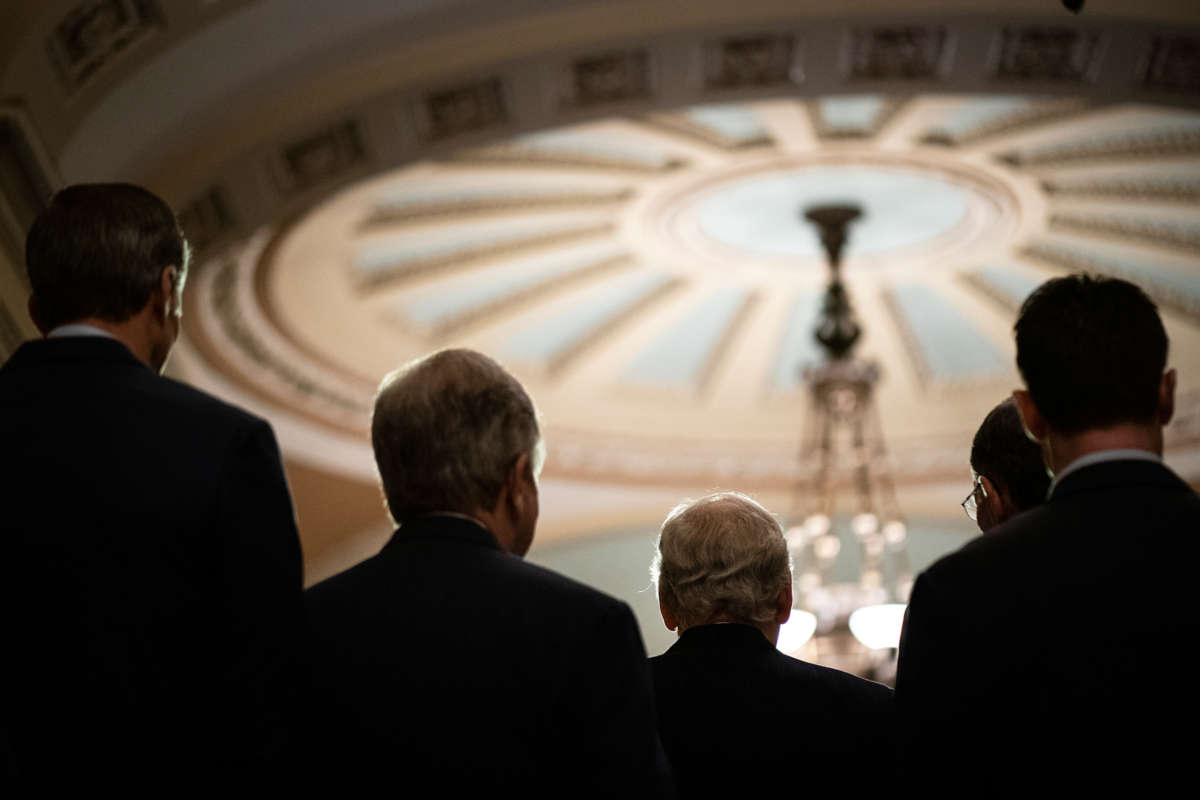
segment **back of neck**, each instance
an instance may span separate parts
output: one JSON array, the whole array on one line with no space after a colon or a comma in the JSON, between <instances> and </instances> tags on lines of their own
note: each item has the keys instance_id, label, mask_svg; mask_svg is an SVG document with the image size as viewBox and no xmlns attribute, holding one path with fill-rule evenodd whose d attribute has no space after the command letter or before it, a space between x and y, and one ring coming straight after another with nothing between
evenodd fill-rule
<instances>
[{"instance_id":1,"label":"back of neck","mask_svg":"<svg viewBox=\"0 0 1200 800\"><path fill-rule=\"evenodd\" d=\"M1163 452L1162 427L1156 424L1132 423L1121 423L1110 428L1087 430L1076 434L1066 435L1052 431L1044 443L1046 461L1054 473L1058 474L1076 460L1084 456L1104 451L1125 449L1142 450L1161 456Z\"/></svg>"}]
</instances>

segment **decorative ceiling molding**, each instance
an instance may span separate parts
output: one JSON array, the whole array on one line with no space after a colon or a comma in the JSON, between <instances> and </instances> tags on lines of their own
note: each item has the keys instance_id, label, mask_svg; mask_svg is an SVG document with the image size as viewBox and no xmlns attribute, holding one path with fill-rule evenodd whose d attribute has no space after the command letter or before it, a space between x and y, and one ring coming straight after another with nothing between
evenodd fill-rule
<instances>
[{"instance_id":1,"label":"decorative ceiling molding","mask_svg":"<svg viewBox=\"0 0 1200 800\"><path fill-rule=\"evenodd\" d=\"M1102 38L1099 31L1059 26L1016 26L1004 28L1000 33L993 76L999 81L1042 82L1081 84L1094 80L1102 49Z\"/></svg>"},{"instance_id":2,"label":"decorative ceiling molding","mask_svg":"<svg viewBox=\"0 0 1200 800\"><path fill-rule=\"evenodd\" d=\"M228 242L229 238L238 228L237 221L226 192L221 186L212 186L187 203L181 206L177 213L180 225L194 251L200 254L205 253Z\"/></svg>"},{"instance_id":3,"label":"decorative ceiling molding","mask_svg":"<svg viewBox=\"0 0 1200 800\"><path fill-rule=\"evenodd\" d=\"M56 24L46 44L46 51L51 65L68 94L75 94L96 75L138 45L166 28L165 15L156 0L86 0L75 5Z\"/></svg>"},{"instance_id":4,"label":"decorative ceiling molding","mask_svg":"<svg viewBox=\"0 0 1200 800\"><path fill-rule=\"evenodd\" d=\"M1192 36L1176 34L1154 36L1143 79L1143 85L1152 89L1161 89L1173 92L1185 92L1194 93L1200 85L1200 36Z\"/></svg>"},{"instance_id":5,"label":"decorative ceiling molding","mask_svg":"<svg viewBox=\"0 0 1200 800\"><path fill-rule=\"evenodd\" d=\"M950 45L951 35L944 25L920 26L916 25L856 27L849 33L847 77L852 82L905 81L933 81L943 76L949 65L952 52Z\"/></svg>"},{"instance_id":6,"label":"decorative ceiling molding","mask_svg":"<svg viewBox=\"0 0 1200 800\"><path fill-rule=\"evenodd\" d=\"M740 34L708 40L702 44L703 84L705 89L719 91L728 90L788 87L801 84L804 78L801 54L794 35L761 33L757 34Z\"/></svg>"},{"instance_id":7,"label":"decorative ceiling molding","mask_svg":"<svg viewBox=\"0 0 1200 800\"><path fill-rule=\"evenodd\" d=\"M438 142L466 134L484 131L506 125L510 120L501 79L496 76L477 82L425 93L422 103L417 106L417 126L422 138L427 141Z\"/></svg>"},{"instance_id":8,"label":"decorative ceiling molding","mask_svg":"<svg viewBox=\"0 0 1200 800\"><path fill-rule=\"evenodd\" d=\"M158 185L177 205L199 196L214 184L234 187L248 170L265 170L271 191L233 190L236 225L243 234L293 214L363 174L485 143L490 139L589 119L612 111L653 113L686 106L789 93L812 97L875 91L1071 92L1090 100L1113 102L1143 99L1192 106L1200 104L1200 82L1191 81L1199 32L1193 28L1164 29L1163 23L1091 16L1085 27L1064 26L1057 13L1038 16L1015 8L1004 16L909 13L904 23L866 9L855 19L820 16L817 8L795 7L790 20L779 3L749 0L736 26L714 22L728 16L701 2L685 29L654 13L605 23L630 31L616 39L569 26L572 15L589 19L601 12L596 3L559 4L530 0L506 18L467 0L471 15L434 1L387 13L373 9L381 24L358 33L362 46L339 40L340 68L312 74L321 59L291 53L292 72L266 66L278 47L320 47L300 37L291 45L263 42L259 53L244 53L244 33L225 21L276 14L278 2L231 3L197 9L175 0L102 0L63 14L59 49L78 75L105 75L69 102L46 95L44 82L58 80L43 53L43 78L21 49L5 91L20 98L23 92L71 180L119 176ZM567 35L514 37L505 56L506 30L539 14L562 19ZM224 77L219 48L226 38L250 73ZM417 15L385 47L388 15L397 26L404 16ZM494 28L486 49L458 43ZM1165 15L1151 3L1128 8L1127 13ZM355 25L343 22L339 34L350 37ZM201 61L212 66L202 75L193 68ZM315 19L328 12L323 7L310 10ZM66 44L87 39L89 49Z\"/></svg>"}]
</instances>

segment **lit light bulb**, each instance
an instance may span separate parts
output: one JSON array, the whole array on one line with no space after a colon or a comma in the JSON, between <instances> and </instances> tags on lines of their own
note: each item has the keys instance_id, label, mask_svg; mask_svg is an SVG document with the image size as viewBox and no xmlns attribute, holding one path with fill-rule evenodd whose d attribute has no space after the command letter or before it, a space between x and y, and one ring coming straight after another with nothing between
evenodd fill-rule
<instances>
[{"instance_id":1,"label":"lit light bulb","mask_svg":"<svg viewBox=\"0 0 1200 800\"><path fill-rule=\"evenodd\" d=\"M856 536L861 538L875 533L878 527L878 518L872 513L861 513L852 518L851 527Z\"/></svg>"},{"instance_id":2,"label":"lit light bulb","mask_svg":"<svg viewBox=\"0 0 1200 800\"><path fill-rule=\"evenodd\" d=\"M893 520L884 525L882 532L885 539L890 546L897 547L901 545L906 541L907 535L907 528L905 524L898 520Z\"/></svg>"},{"instance_id":3,"label":"lit light bulb","mask_svg":"<svg viewBox=\"0 0 1200 800\"><path fill-rule=\"evenodd\" d=\"M824 514L809 515L804 524L809 536L815 538L823 535L829 531L831 527L831 522L828 516Z\"/></svg>"},{"instance_id":4,"label":"lit light bulb","mask_svg":"<svg viewBox=\"0 0 1200 800\"><path fill-rule=\"evenodd\" d=\"M830 535L826 535L819 537L813 544L814 552L818 559L825 560L831 560L835 559L840 551L841 543L837 537Z\"/></svg>"}]
</instances>

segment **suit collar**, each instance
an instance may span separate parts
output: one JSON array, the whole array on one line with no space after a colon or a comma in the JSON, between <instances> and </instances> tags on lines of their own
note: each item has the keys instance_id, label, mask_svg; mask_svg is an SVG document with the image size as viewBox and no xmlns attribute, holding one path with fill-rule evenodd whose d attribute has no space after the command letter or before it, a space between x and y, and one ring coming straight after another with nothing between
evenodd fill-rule
<instances>
[{"instance_id":1,"label":"suit collar","mask_svg":"<svg viewBox=\"0 0 1200 800\"><path fill-rule=\"evenodd\" d=\"M458 516L431 514L414 518L403 523L395 532L383 550L385 551L415 540L442 542L451 541L499 550L501 549L493 534L474 521Z\"/></svg>"},{"instance_id":2,"label":"suit collar","mask_svg":"<svg viewBox=\"0 0 1200 800\"><path fill-rule=\"evenodd\" d=\"M734 655L748 651L776 652L776 649L758 629L749 625L732 623L719 623L691 627L684 631L676 642L669 648L668 652L722 652Z\"/></svg>"},{"instance_id":3,"label":"suit collar","mask_svg":"<svg viewBox=\"0 0 1200 800\"><path fill-rule=\"evenodd\" d=\"M1083 493L1138 486L1151 486L1189 490L1188 485L1163 464L1154 460L1131 459L1098 462L1072 471L1056 484L1048 501L1052 502Z\"/></svg>"},{"instance_id":4,"label":"suit collar","mask_svg":"<svg viewBox=\"0 0 1200 800\"><path fill-rule=\"evenodd\" d=\"M5 370L14 370L54 363L85 362L108 362L136 367L149 371L149 367L137 359L125 345L115 338L96 336L72 336L29 341L22 344L3 366Z\"/></svg>"}]
</instances>

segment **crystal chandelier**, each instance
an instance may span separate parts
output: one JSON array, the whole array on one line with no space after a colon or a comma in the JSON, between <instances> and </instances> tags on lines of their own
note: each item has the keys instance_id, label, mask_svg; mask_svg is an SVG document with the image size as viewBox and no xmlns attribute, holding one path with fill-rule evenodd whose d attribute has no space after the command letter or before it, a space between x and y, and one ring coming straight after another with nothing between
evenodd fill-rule
<instances>
[{"instance_id":1,"label":"crystal chandelier","mask_svg":"<svg viewBox=\"0 0 1200 800\"><path fill-rule=\"evenodd\" d=\"M803 216L817 227L832 272L814 335L825 356L821 364L804 368L802 374L809 392L810 408L801 449L801 478L797 485L793 520L799 521L786 532L796 569L795 596L800 615L798 624L810 626L814 634L805 649L823 663L884 680L891 677L904 607L913 581L907 555L907 528L898 507L874 395L880 372L876 363L852 357L862 332L839 272L849 224L862 214L856 206L832 205L808 208ZM836 565L854 561L842 542L852 542L857 553L857 580L838 580Z\"/></svg>"}]
</instances>

